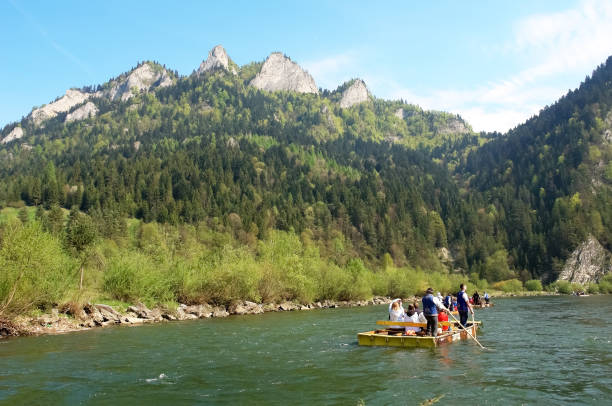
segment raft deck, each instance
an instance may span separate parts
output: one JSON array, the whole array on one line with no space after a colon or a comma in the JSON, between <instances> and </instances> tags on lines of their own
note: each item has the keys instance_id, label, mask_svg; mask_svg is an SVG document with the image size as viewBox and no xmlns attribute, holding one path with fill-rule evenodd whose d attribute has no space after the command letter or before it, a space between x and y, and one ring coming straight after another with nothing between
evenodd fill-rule
<instances>
[{"instance_id":1,"label":"raft deck","mask_svg":"<svg viewBox=\"0 0 612 406\"><path fill-rule=\"evenodd\" d=\"M481 308L494 307L494 304L492 303L483 303L476 305L471 305L475 308Z\"/></svg>"},{"instance_id":2,"label":"raft deck","mask_svg":"<svg viewBox=\"0 0 612 406\"><path fill-rule=\"evenodd\" d=\"M430 336L406 335L387 329L370 331L358 334L358 344L365 346L381 346L404 347L413 347L432 348L437 346L455 341L469 339L468 331L475 337L480 321L477 321L465 330L455 327L455 322L438 322L439 327L445 325L453 327L453 331L445 331L434 337ZM407 326L426 328L426 323L379 321L376 323L380 325Z\"/></svg>"}]
</instances>

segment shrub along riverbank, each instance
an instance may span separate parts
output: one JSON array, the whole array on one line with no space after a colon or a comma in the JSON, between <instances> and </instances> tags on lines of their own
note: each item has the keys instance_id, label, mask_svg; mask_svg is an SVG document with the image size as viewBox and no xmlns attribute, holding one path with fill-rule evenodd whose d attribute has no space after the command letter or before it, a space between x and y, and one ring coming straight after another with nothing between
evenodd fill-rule
<instances>
[{"instance_id":1,"label":"shrub along riverbank","mask_svg":"<svg viewBox=\"0 0 612 406\"><path fill-rule=\"evenodd\" d=\"M106 235L100 231L100 221L110 222L114 219L97 220L73 210L64 222L64 215L40 212L36 216L31 212L1 222L0 230L0 319L10 319L15 316L47 311L53 307L71 309L74 315L88 303L102 303L113 304L125 309L129 304L142 303L150 307L177 308L179 303L189 305L207 304L227 307L237 302L271 303L294 302L304 304L326 301L356 301L370 299L374 296L405 297L419 295L429 286L443 293L455 292L461 282L469 283L470 290L511 293L542 290L541 282L512 280L491 285L474 274L467 275L394 266L390 258L383 259L381 266L373 266L344 253L342 237L335 239L334 256L322 256L321 251L330 247L322 247L304 235L300 236L289 232L273 231L263 240L238 238L230 232L222 232L206 223L176 226L118 220L115 231ZM566 293L587 288L558 283L546 288ZM600 293L611 291L611 281L606 280L597 287Z\"/></svg>"},{"instance_id":2,"label":"shrub along riverbank","mask_svg":"<svg viewBox=\"0 0 612 406\"><path fill-rule=\"evenodd\" d=\"M347 258L344 264L321 256L319 247L291 233L274 231L264 240L242 245L229 234L212 231L206 226L163 226L153 223L133 222L124 238L100 238L88 246L77 249L69 242L69 232L62 238L44 230L40 222L31 220L24 224L17 220L4 224L1 229L0 264L3 270L0 282L0 296L2 316L47 308L55 304L72 303L78 306L90 302L118 301L128 303L142 302L152 307L171 303L228 305L237 300L246 300L258 303L278 303L286 301L305 303L328 300L363 300L378 296L408 297L420 293L429 286L436 286L442 291L452 290L468 278L460 274L453 275L437 272L429 273L419 269L397 268L388 263L382 269L371 269L361 260ZM83 282L80 290L81 267L83 271ZM471 281L479 286L483 281Z\"/></svg>"}]
</instances>

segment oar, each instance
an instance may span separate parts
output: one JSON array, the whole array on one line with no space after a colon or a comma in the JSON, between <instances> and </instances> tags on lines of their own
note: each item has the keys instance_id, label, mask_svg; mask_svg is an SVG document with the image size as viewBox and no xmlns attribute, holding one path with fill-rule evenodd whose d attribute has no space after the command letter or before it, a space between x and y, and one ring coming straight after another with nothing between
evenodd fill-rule
<instances>
[{"instance_id":1,"label":"oar","mask_svg":"<svg viewBox=\"0 0 612 406\"><path fill-rule=\"evenodd\" d=\"M476 343L483 349L487 349L487 348L483 346L467 328L461 324L461 323L453 314L449 312L449 313L454 320L456 322L464 329L471 338L473 338ZM472 317L474 317L473 311L472 313ZM447 311L449 310L447 309L446 309Z\"/></svg>"}]
</instances>

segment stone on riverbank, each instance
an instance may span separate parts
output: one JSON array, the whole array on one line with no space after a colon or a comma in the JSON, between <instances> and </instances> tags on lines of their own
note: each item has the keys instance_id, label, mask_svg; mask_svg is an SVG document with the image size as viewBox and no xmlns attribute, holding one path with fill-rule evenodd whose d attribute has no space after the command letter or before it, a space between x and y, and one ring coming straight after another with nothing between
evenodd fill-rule
<instances>
[{"instance_id":1,"label":"stone on riverbank","mask_svg":"<svg viewBox=\"0 0 612 406\"><path fill-rule=\"evenodd\" d=\"M184 312L189 315L195 316L195 318L208 318L213 317L214 308L208 304L203 304L199 305L192 305L190 306L180 305L185 307L182 308ZM186 316L190 319L192 317Z\"/></svg>"},{"instance_id":2,"label":"stone on riverbank","mask_svg":"<svg viewBox=\"0 0 612 406\"><path fill-rule=\"evenodd\" d=\"M148 309L144 304L141 303L135 306L129 306L127 310L133 313L138 317L142 319L150 320L155 321L162 321L162 313L160 309L156 309L152 310Z\"/></svg>"},{"instance_id":3,"label":"stone on riverbank","mask_svg":"<svg viewBox=\"0 0 612 406\"><path fill-rule=\"evenodd\" d=\"M95 307L101 315L103 319L103 322L109 322L120 323L122 315L110 306L103 304L94 304Z\"/></svg>"},{"instance_id":4,"label":"stone on riverbank","mask_svg":"<svg viewBox=\"0 0 612 406\"><path fill-rule=\"evenodd\" d=\"M190 320L199 319L198 315L187 311L188 306L183 304L180 304L176 312L178 320Z\"/></svg>"},{"instance_id":5,"label":"stone on riverbank","mask_svg":"<svg viewBox=\"0 0 612 406\"><path fill-rule=\"evenodd\" d=\"M268 304L264 304L263 307L264 312L275 312L279 311L278 305L274 303L266 303Z\"/></svg>"},{"instance_id":6,"label":"stone on riverbank","mask_svg":"<svg viewBox=\"0 0 612 406\"><path fill-rule=\"evenodd\" d=\"M239 302L231 305L228 309L229 313L238 315L251 314L260 314L264 312L263 305L248 301Z\"/></svg>"},{"instance_id":7,"label":"stone on riverbank","mask_svg":"<svg viewBox=\"0 0 612 406\"><path fill-rule=\"evenodd\" d=\"M144 323L144 319L140 319L140 318L133 316L127 315L122 317L121 322L127 324L142 324Z\"/></svg>"},{"instance_id":8,"label":"stone on riverbank","mask_svg":"<svg viewBox=\"0 0 612 406\"><path fill-rule=\"evenodd\" d=\"M221 317L226 317L230 315L229 312L227 312L226 308L222 306L218 306L214 308L212 313L212 317L218 318Z\"/></svg>"},{"instance_id":9,"label":"stone on riverbank","mask_svg":"<svg viewBox=\"0 0 612 406\"><path fill-rule=\"evenodd\" d=\"M279 310L282 311L293 311L298 309L298 307L294 304L290 302L282 302L278 307Z\"/></svg>"},{"instance_id":10,"label":"stone on riverbank","mask_svg":"<svg viewBox=\"0 0 612 406\"><path fill-rule=\"evenodd\" d=\"M17 336L22 334L19 333L21 333L20 329L12 322L7 320L0 320L0 337Z\"/></svg>"},{"instance_id":11,"label":"stone on riverbank","mask_svg":"<svg viewBox=\"0 0 612 406\"><path fill-rule=\"evenodd\" d=\"M86 315L87 320L85 321L84 325L88 327L92 327L96 325L100 326L104 322L104 318L96 306L88 304L83 307L83 309Z\"/></svg>"}]
</instances>

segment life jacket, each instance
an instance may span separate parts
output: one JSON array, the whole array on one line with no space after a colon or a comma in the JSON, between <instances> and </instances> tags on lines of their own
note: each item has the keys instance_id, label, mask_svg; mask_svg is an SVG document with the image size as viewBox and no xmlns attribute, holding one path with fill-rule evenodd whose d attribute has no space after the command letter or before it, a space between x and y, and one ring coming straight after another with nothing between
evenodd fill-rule
<instances>
[{"instance_id":1,"label":"life jacket","mask_svg":"<svg viewBox=\"0 0 612 406\"><path fill-rule=\"evenodd\" d=\"M448 316L446 313L442 312L438 314L438 321L448 321ZM447 331L449 327L447 326L442 326L442 330L445 331Z\"/></svg>"},{"instance_id":2,"label":"life jacket","mask_svg":"<svg viewBox=\"0 0 612 406\"><path fill-rule=\"evenodd\" d=\"M434 302L434 299L432 294L428 294L422 298L423 307L423 311L424 315L437 315L437 308Z\"/></svg>"},{"instance_id":3,"label":"life jacket","mask_svg":"<svg viewBox=\"0 0 612 406\"><path fill-rule=\"evenodd\" d=\"M468 309L468 305L463 296L464 292L463 291L459 291L457 294L457 305L458 311L462 311L466 312L470 309Z\"/></svg>"}]
</instances>

